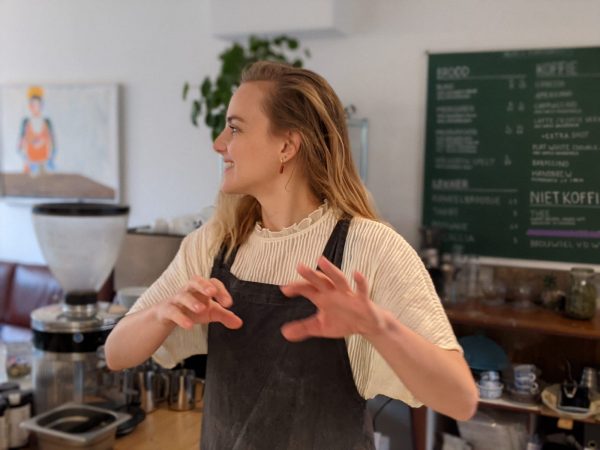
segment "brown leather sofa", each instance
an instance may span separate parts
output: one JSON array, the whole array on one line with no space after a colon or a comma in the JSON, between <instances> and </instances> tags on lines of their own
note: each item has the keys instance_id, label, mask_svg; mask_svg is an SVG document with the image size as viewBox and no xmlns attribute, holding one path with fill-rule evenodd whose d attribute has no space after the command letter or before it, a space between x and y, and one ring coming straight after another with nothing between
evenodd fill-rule
<instances>
[{"instance_id":1,"label":"brown leather sofa","mask_svg":"<svg viewBox=\"0 0 600 450\"><path fill-rule=\"evenodd\" d=\"M30 314L34 309L54 303L59 302L62 296L62 290L58 282L50 272L47 266L0 261L0 315L1 337L5 342L27 340L31 339L30 322ZM110 277L99 294L99 299L110 302L113 298L112 281Z\"/></svg>"}]
</instances>

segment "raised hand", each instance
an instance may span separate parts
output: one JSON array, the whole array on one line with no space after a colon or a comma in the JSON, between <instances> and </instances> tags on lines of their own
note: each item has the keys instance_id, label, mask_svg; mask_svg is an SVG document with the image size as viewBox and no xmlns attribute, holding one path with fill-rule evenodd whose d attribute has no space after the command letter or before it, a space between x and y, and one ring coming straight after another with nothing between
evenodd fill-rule
<instances>
[{"instance_id":1,"label":"raised hand","mask_svg":"<svg viewBox=\"0 0 600 450\"><path fill-rule=\"evenodd\" d=\"M282 326L281 331L284 337L291 341L299 341L312 337L340 338L354 334L371 335L380 331L383 321L380 308L371 301L368 295L368 284L364 276L358 272L353 273L357 290L353 291L342 272L323 256L318 259L318 266L322 272L310 268L301 264L296 269L303 279L281 287L282 292L289 297L302 296L310 300L318 309L317 313L305 319L289 322Z\"/></svg>"},{"instance_id":2,"label":"raised hand","mask_svg":"<svg viewBox=\"0 0 600 450\"><path fill-rule=\"evenodd\" d=\"M196 323L204 324L212 322L219 322L231 329L236 329L242 327L242 320L228 309L233 303L231 296L221 281L215 278L205 279L199 276L195 276L190 279L184 287L171 297L157 305L157 318L164 323L172 323L188 330Z\"/></svg>"}]
</instances>

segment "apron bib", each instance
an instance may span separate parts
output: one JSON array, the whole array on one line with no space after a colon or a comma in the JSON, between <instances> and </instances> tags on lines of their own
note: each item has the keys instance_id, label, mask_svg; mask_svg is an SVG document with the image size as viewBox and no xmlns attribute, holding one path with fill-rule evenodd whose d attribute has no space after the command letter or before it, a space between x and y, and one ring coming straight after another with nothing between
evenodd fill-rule
<instances>
[{"instance_id":1,"label":"apron bib","mask_svg":"<svg viewBox=\"0 0 600 450\"><path fill-rule=\"evenodd\" d=\"M208 354L201 440L201 450L374 450L372 425L366 410L366 401L361 397L356 388L344 339L313 338L297 343L287 342L279 330L284 323L308 317L316 312L316 307L304 297L288 298L281 293L279 286L239 280L230 271L237 252L236 248L227 262L224 258L225 249L223 247L215 259L211 276L222 281L234 300L231 310L243 320L244 324L240 330L230 330L219 323L210 323L208 329ZM323 254L339 268L341 265L350 219L343 219L338 222L329 239Z\"/></svg>"}]
</instances>

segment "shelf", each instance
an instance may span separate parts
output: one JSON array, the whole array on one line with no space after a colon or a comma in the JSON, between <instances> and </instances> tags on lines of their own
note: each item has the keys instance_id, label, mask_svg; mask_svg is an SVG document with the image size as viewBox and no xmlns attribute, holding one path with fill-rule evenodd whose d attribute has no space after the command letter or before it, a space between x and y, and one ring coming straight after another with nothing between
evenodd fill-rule
<instances>
[{"instance_id":1,"label":"shelf","mask_svg":"<svg viewBox=\"0 0 600 450\"><path fill-rule=\"evenodd\" d=\"M483 406L506 410L514 412L531 413L553 418L570 420L594 424L600 424L600 417L594 416L584 419L576 418L566 415L561 415L552 410L544 405L540 404L535 405L531 404L525 404L513 401L503 397L498 399L480 399L479 404Z\"/></svg>"},{"instance_id":2,"label":"shelf","mask_svg":"<svg viewBox=\"0 0 600 450\"><path fill-rule=\"evenodd\" d=\"M575 320L566 318L555 312L536 306L530 309L517 309L510 306L500 306L494 307L482 305L477 300L454 305L445 305L446 313L451 323L458 324L527 331L531 331L554 335L589 339L600 340L600 315L596 315L593 320Z\"/></svg>"}]
</instances>

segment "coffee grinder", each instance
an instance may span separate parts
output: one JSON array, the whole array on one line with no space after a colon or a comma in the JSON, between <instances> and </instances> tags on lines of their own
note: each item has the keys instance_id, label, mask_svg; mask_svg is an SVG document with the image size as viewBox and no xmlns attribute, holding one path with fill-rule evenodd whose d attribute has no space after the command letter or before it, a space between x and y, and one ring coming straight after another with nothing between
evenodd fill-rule
<instances>
[{"instance_id":1,"label":"coffee grinder","mask_svg":"<svg viewBox=\"0 0 600 450\"><path fill-rule=\"evenodd\" d=\"M112 204L90 203L48 203L33 206L33 222L39 245L51 272L63 288L64 296L60 303L36 309L31 314L34 352L33 365L33 380L35 392L35 406L37 415L69 401L82 403L102 398L102 386L99 382L104 343L109 333L127 310L120 305L98 301L97 293L108 277L113 268L126 232L129 208Z\"/></svg>"}]
</instances>

